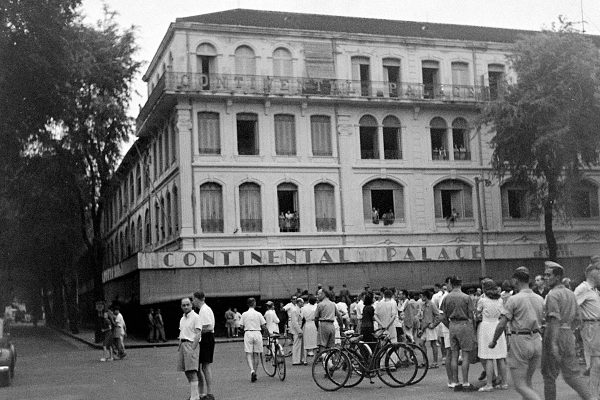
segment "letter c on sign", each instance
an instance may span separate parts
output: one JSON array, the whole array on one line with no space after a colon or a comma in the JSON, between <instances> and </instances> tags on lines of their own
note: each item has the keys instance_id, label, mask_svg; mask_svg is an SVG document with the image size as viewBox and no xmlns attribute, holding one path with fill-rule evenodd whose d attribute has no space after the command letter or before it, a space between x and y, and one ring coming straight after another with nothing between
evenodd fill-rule
<instances>
[{"instance_id":1,"label":"letter c on sign","mask_svg":"<svg viewBox=\"0 0 600 400\"><path fill-rule=\"evenodd\" d=\"M170 258L168 258L173 256L173 253L168 253L164 256L163 261L164 265L167 267L173 267L173 265L171 261L170 263Z\"/></svg>"},{"instance_id":2,"label":"letter c on sign","mask_svg":"<svg viewBox=\"0 0 600 400\"><path fill-rule=\"evenodd\" d=\"M189 267L190 266L194 265L196 262L196 256L192 253L186 253L183 258L183 261L185 265Z\"/></svg>"}]
</instances>

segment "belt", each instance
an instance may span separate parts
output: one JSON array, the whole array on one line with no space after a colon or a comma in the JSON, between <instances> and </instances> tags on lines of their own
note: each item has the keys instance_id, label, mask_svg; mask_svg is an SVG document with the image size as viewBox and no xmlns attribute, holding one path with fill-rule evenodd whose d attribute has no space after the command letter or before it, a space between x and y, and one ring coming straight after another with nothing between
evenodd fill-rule
<instances>
[{"instance_id":1,"label":"belt","mask_svg":"<svg viewBox=\"0 0 600 400\"><path fill-rule=\"evenodd\" d=\"M537 329L535 329L533 330L514 331L509 332L513 335L530 335L538 333L540 333L541 332Z\"/></svg>"},{"instance_id":2,"label":"belt","mask_svg":"<svg viewBox=\"0 0 600 400\"><path fill-rule=\"evenodd\" d=\"M327 322L332 323L335 321L331 320L319 320L319 322Z\"/></svg>"},{"instance_id":3,"label":"belt","mask_svg":"<svg viewBox=\"0 0 600 400\"><path fill-rule=\"evenodd\" d=\"M451 321L449 322L457 322L468 321L468 319L458 318L453 318L449 320Z\"/></svg>"},{"instance_id":4,"label":"belt","mask_svg":"<svg viewBox=\"0 0 600 400\"><path fill-rule=\"evenodd\" d=\"M193 341L186 339L180 339L180 341L181 343L186 342L193 342Z\"/></svg>"}]
</instances>

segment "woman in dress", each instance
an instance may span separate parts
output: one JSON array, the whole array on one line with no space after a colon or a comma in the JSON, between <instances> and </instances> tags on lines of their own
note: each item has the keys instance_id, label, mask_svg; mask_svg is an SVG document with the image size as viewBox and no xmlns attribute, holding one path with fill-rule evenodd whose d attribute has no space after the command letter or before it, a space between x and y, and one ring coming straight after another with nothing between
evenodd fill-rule
<instances>
[{"instance_id":1,"label":"woman in dress","mask_svg":"<svg viewBox=\"0 0 600 400\"><path fill-rule=\"evenodd\" d=\"M364 306L362 316L360 333L361 333L363 341L369 344L369 346L373 349L375 345L376 339L374 335L375 310L373 306L373 297L369 292L364 299Z\"/></svg>"},{"instance_id":2,"label":"woman in dress","mask_svg":"<svg viewBox=\"0 0 600 400\"><path fill-rule=\"evenodd\" d=\"M300 314L303 321L303 332L304 348L307 352L307 356L314 356L315 349L317 348L317 329L314 318L316 309L316 298L314 295L310 295L307 304L302 307Z\"/></svg>"},{"instance_id":3,"label":"woman in dress","mask_svg":"<svg viewBox=\"0 0 600 400\"><path fill-rule=\"evenodd\" d=\"M508 389L507 382L506 366L507 346L505 334L501 335L495 347L491 349L486 345L492 341L496 327L498 324L503 304L497 285L490 279L484 279L482 282L482 287L484 294L479 300L477 304L477 312L481 317L481 322L479 325L477 338L479 343L478 350L478 356L485 364L487 381L485 386L478 390L484 392L495 389ZM497 362L501 383L493 387L494 365L495 360Z\"/></svg>"}]
</instances>

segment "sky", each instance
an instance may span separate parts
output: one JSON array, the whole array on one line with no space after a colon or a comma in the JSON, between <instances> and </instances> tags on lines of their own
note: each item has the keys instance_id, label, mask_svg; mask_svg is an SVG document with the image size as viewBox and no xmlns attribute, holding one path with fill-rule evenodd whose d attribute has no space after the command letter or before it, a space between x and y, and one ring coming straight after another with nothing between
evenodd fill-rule
<instances>
[{"instance_id":1,"label":"sky","mask_svg":"<svg viewBox=\"0 0 600 400\"><path fill-rule=\"evenodd\" d=\"M144 63L134 84L135 92L131 100L130 115L135 117L140 106L144 105L147 97L146 85L141 78L158 47L170 24L177 18L240 8L348 16L439 23L445 23L531 30L550 28L552 23L558 21L558 16L563 14L569 21L577 22L576 27L581 30L582 13L586 33L600 36L600 0L384 0L198 0L83 0L81 10L87 22L92 23L102 18L103 3L118 13L117 22L124 27L136 26L139 51L136 58Z\"/></svg>"}]
</instances>

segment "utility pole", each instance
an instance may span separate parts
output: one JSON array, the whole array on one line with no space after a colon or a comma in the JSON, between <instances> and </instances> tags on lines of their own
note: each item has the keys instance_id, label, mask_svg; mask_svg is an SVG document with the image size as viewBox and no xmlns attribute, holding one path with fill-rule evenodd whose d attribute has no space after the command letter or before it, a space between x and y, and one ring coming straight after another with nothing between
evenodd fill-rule
<instances>
[{"instance_id":1,"label":"utility pole","mask_svg":"<svg viewBox=\"0 0 600 400\"><path fill-rule=\"evenodd\" d=\"M481 277L486 277L487 275L486 265L485 258L485 253L483 232L482 209L482 202L480 198L480 184L486 181L478 177L475 177L476 194L477 200L478 224L478 228L480 248Z\"/></svg>"}]
</instances>

